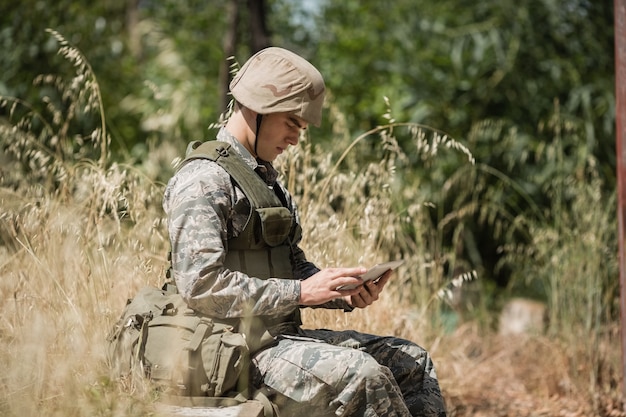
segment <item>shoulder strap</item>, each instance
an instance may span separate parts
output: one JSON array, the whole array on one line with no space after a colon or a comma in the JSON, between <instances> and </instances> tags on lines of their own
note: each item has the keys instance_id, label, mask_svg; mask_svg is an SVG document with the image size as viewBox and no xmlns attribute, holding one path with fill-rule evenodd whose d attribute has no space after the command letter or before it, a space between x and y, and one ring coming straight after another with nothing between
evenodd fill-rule
<instances>
[{"instance_id":1,"label":"shoulder strap","mask_svg":"<svg viewBox=\"0 0 626 417\"><path fill-rule=\"evenodd\" d=\"M231 177L235 180L249 200L253 208L282 207L283 205L276 195L259 176L228 143L214 140L202 143L198 141L192 142L189 144L184 162L194 159L202 158L211 160L217 163L228 172Z\"/></svg>"}]
</instances>

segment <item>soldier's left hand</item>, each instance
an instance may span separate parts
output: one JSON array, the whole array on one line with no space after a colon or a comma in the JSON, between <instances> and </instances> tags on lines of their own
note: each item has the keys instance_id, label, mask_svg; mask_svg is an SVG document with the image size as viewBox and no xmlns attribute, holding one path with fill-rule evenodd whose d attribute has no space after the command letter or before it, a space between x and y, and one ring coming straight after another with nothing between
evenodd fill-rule
<instances>
[{"instance_id":1,"label":"soldier's left hand","mask_svg":"<svg viewBox=\"0 0 626 417\"><path fill-rule=\"evenodd\" d=\"M379 294L383 291L384 287L388 281L394 270L389 270L378 279L366 282L361 287L359 293L346 297L348 304L356 308L364 308L370 305L379 298Z\"/></svg>"}]
</instances>

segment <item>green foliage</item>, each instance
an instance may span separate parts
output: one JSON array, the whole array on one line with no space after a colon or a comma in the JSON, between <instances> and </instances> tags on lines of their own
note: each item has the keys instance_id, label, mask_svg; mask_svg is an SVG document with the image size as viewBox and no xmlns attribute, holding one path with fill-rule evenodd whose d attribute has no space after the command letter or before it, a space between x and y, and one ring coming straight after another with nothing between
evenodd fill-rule
<instances>
[{"instance_id":1,"label":"green foliage","mask_svg":"<svg viewBox=\"0 0 626 417\"><path fill-rule=\"evenodd\" d=\"M33 0L17 3L4 3L0 17L0 43L5 45L4 59L0 63L0 95L19 98L30 103L39 103L39 89L31 83L43 73L62 74L69 70L65 62L53 59L58 43L46 33L47 27L55 30L83 52L98 75L102 93L102 100L107 112L107 126L112 138L111 148L116 159L131 155L142 162L155 142L171 141L182 150L187 139L204 139L206 126L222 112L218 97L219 86L217 82L220 62L224 60L219 33L224 31L223 2L131 2L121 3L60 1L49 3ZM86 131L93 126L85 125Z\"/></svg>"},{"instance_id":2,"label":"green foliage","mask_svg":"<svg viewBox=\"0 0 626 417\"><path fill-rule=\"evenodd\" d=\"M0 65L0 95L13 96L38 106L40 90L31 83L42 74L64 74L71 69L64 60L55 59L54 53L58 46L57 40L45 32L48 27L65 36L69 43L79 48L98 74L103 93L102 99L108 115L108 128L113 134L115 149L123 149L127 146L124 142L134 139L132 126L137 125L137 120L122 112L117 105L137 81L137 73L127 49L126 3L72 1L64 0L49 2L27 0L23 2L4 2L0 16L0 40L6 47L6 53ZM85 131L93 127L86 124Z\"/></svg>"},{"instance_id":3,"label":"green foliage","mask_svg":"<svg viewBox=\"0 0 626 417\"><path fill-rule=\"evenodd\" d=\"M456 138L466 138L472 125L485 119L502 119L513 122L524 134L532 134L551 111L554 100L560 100L573 118L584 120L595 136L588 139L599 141L612 133L612 88L612 4L604 2L574 1L563 7L556 2L544 0L495 1L467 4L458 0L447 0L438 2L397 1L391 9L386 3L371 1L324 2L316 24L313 49L339 106L354 118L354 125L370 128L376 125L376 116L381 114L381 97L388 96L396 107L394 113L398 119L438 126Z\"/></svg>"},{"instance_id":4,"label":"green foliage","mask_svg":"<svg viewBox=\"0 0 626 417\"><path fill-rule=\"evenodd\" d=\"M221 1L170 1L148 3L141 10L142 18L136 27L137 48L141 55L138 64L144 78L141 87L131 91L120 106L140 118L142 131L159 142L172 141L183 148L187 141L205 139L205 129L222 111L219 95L220 64L228 58L223 54L220 34L226 30L225 13L225 3Z\"/></svg>"}]
</instances>

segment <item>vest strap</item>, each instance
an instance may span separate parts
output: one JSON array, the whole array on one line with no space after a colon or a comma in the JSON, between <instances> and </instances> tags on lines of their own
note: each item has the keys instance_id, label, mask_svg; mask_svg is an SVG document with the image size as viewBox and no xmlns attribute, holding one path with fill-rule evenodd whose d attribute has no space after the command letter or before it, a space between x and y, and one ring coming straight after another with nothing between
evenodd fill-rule
<instances>
[{"instance_id":1,"label":"vest strap","mask_svg":"<svg viewBox=\"0 0 626 417\"><path fill-rule=\"evenodd\" d=\"M189 144L185 161L201 158L209 159L217 163L226 170L240 187L249 200L252 207L258 208L281 207L282 204L277 196L268 186L232 148L230 144L220 141L213 141L203 142L196 141Z\"/></svg>"}]
</instances>

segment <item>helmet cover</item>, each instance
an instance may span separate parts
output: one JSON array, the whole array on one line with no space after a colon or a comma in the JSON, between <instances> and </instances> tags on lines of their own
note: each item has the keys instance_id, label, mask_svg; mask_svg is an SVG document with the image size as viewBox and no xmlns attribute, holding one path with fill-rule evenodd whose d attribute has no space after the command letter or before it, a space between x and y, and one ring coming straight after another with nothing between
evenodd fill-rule
<instances>
[{"instance_id":1,"label":"helmet cover","mask_svg":"<svg viewBox=\"0 0 626 417\"><path fill-rule=\"evenodd\" d=\"M251 57L242 67L230 83L230 90L235 99L244 106L260 114L283 112L293 113L309 123L319 127L321 123L325 86L322 75L313 65L303 58L285 49L276 47L270 47L260 51Z\"/></svg>"}]
</instances>

